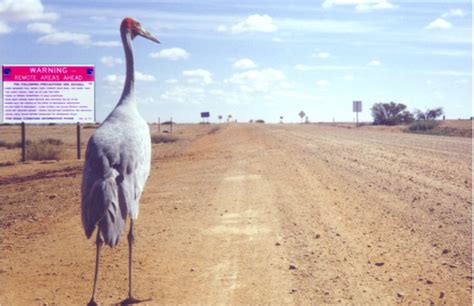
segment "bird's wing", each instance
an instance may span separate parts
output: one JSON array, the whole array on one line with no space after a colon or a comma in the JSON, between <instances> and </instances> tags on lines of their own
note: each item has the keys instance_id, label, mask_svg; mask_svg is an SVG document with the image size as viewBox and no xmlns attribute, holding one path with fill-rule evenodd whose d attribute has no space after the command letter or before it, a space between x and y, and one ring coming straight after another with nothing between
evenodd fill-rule
<instances>
[{"instance_id":1,"label":"bird's wing","mask_svg":"<svg viewBox=\"0 0 474 306\"><path fill-rule=\"evenodd\" d=\"M118 184L121 179L121 174L118 167L115 166L119 160L119 155L110 153L116 150L105 150L96 137L92 136L89 141L87 148L83 176L81 192L81 196L82 221L86 235L89 239L98 223L104 240L108 245L114 246L118 241L120 236L123 231L128 210L126 206L126 202L122 201Z\"/></svg>"},{"instance_id":2,"label":"bird's wing","mask_svg":"<svg viewBox=\"0 0 474 306\"><path fill-rule=\"evenodd\" d=\"M148 128L142 132L147 135L137 135L127 141L111 138L110 133L105 133L108 137L103 137L99 134L91 136L87 147L82 186L82 220L86 235L89 239L98 223L104 240L109 245L116 245L124 227L128 212L134 220L138 217L140 197L150 170L151 147Z\"/></svg>"}]
</instances>

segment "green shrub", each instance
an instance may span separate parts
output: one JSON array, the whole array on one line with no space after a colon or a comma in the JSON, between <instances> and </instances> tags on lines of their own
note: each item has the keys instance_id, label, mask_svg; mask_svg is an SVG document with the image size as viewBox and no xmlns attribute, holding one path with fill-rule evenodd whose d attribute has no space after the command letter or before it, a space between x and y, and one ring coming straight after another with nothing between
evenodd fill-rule
<instances>
[{"instance_id":1,"label":"green shrub","mask_svg":"<svg viewBox=\"0 0 474 306\"><path fill-rule=\"evenodd\" d=\"M413 122L408 126L408 130L412 132L424 132L429 131L433 129L439 125L439 122L435 121L422 120Z\"/></svg>"},{"instance_id":2,"label":"green shrub","mask_svg":"<svg viewBox=\"0 0 474 306\"><path fill-rule=\"evenodd\" d=\"M254 121L257 123L264 123L266 122L262 119L258 119Z\"/></svg>"},{"instance_id":3,"label":"green shrub","mask_svg":"<svg viewBox=\"0 0 474 306\"><path fill-rule=\"evenodd\" d=\"M152 143L158 144L159 143L168 143L175 142L179 139L178 138L170 135L152 135L151 138Z\"/></svg>"},{"instance_id":4,"label":"green shrub","mask_svg":"<svg viewBox=\"0 0 474 306\"><path fill-rule=\"evenodd\" d=\"M60 160L63 154L62 141L60 140L48 138L49 139L43 139L38 141L34 141L30 142L27 146L27 155L28 159L33 160Z\"/></svg>"}]
</instances>

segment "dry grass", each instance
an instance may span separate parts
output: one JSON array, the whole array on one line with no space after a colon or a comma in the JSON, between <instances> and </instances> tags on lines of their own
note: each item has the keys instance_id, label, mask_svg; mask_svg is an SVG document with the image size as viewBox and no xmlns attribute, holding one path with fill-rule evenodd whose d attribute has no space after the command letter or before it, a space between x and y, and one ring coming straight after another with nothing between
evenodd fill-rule
<instances>
[{"instance_id":1,"label":"dry grass","mask_svg":"<svg viewBox=\"0 0 474 306\"><path fill-rule=\"evenodd\" d=\"M210 135L215 133L220 130L220 127L216 126L215 126L211 128L207 134Z\"/></svg>"},{"instance_id":2,"label":"dry grass","mask_svg":"<svg viewBox=\"0 0 474 306\"><path fill-rule=\"evenodd\" d=\"M161 143L170 143L175 142L179 139L177 137L169 135L152 135L151 137L152 143L158 144Z\"/></svg>"},{"instance_id":3,"label":"dry grass","mask_svg":"<svg viewBox=\"0 0 474 306\"><path fill-rule=\"evenodd\" d=\"M460 121L456 121L453 120L449 121L416 121L409 125L404 131L414 133L434 135L443 136L472 137L472 122L466 120Z\"/></svg>"},{"instance_id":4,"label":"dry grass","mask_svg":"<svg viewBox=\"0 0 474 306\"><path fill-rule=\"evenodd\" d=\"M38 141L34 141L30 142L27 146L27 158L30 160L60 160L64 154L64 150L62 146L63 142L58 139L49 138L47 139L42 139Z\"/></svg>"}]
</instances>

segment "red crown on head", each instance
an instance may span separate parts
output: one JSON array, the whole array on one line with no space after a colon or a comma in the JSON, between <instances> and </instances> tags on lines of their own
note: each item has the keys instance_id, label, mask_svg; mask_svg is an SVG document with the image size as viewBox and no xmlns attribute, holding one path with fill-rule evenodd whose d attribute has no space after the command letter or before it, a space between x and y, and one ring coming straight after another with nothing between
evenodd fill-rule
<instances>
[{"instance_id":1,"label":"red crown on head","mask_svg":"<svg viewBox=\"0 0 474 306\"><path fill-rule=\"evenodd\" d=\"M121 27L122 28L126 28L130 30L131 32L135 32L136 31L138 22L132 18L130 17L125 17L122 22Z\"/></svg>"}]
</instances>

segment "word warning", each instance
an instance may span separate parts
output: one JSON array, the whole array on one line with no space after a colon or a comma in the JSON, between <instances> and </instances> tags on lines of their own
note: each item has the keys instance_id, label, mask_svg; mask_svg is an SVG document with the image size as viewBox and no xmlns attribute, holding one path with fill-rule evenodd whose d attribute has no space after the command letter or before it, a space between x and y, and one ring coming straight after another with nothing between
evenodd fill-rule
<instances>
[{"instance_id":1,"label":"word warning","mask_svg":"<svg viewBox=\"0 0 474 306\"><path fill-rule=\"evenodd\" d=\"M93 65L84 66L36 65L2 65L3 85L3 98L2 117L4 123L18 123L22 122L29 123L90 123L95 122L95 69Z\"/></svg>"}]
</instances>

